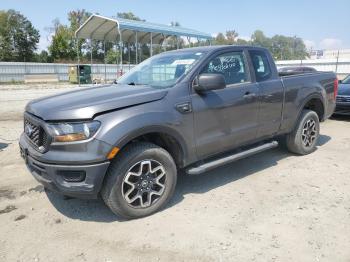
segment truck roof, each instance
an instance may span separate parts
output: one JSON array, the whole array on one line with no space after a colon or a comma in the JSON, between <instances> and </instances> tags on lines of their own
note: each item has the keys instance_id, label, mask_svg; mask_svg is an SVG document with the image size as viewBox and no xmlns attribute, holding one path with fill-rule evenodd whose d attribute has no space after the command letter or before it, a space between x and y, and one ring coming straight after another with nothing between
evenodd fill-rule
<instances>
[{"instance_id":1,"label":"truck roof","mask_svg":"<svg viewBox=\"0 0 350 262\"><path fill-rule=\"evenodd\" d=\"M172 52L187 52L185 51L191 52L195 51L200 52L205 52L223 50L228 48L239 49L243 49L258 50L262 50L266 51L268 49L261 47L246 45L216 45L214 46L208 46L194 47L182 49L167 51L167 53Z\"/></svg>"}]
</instances>

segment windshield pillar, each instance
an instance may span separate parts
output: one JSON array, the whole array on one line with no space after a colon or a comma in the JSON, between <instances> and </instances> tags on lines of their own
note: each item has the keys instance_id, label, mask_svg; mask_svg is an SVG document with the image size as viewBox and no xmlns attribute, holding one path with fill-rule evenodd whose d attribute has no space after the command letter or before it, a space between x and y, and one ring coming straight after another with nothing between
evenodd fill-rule
<instances>
[{"instance_id":1,"label":"windshield pillar","mask_svg":"<svg viewBox=\"0 0 350 262\"><path fill-rule=\"evenodd\" d=\"M135 64L138 64L138 34L136 30L135 32L135 46L136 48L135 61L136 59Z\"/></svg>"},{"instance_id":2,"label":"windshield pillar","mask_svg":"<svg viewBox=\"0 0 350 262\"><path fill-rule=\"evenodd\" d=\"M151 31L150 34L150 56L153 56L153 36Z\"/></svg>"}]
</instances>

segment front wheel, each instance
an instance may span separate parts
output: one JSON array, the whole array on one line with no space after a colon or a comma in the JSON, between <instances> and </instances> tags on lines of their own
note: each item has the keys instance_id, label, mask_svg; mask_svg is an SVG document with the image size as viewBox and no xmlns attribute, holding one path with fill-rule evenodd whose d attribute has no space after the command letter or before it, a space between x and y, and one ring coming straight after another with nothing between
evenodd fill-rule
<instances>
[{"instance_id":1,"label":"front wheel","mask_svg":"<svg viewBox=\"0 0 350 262\"><path fill-rule=\"evenodd\" d=\"M168 202L173 194L175 188L177 177L177 172L175 162L169 153L159 146L149 143L135 143L126 147L112 162L107 172L107 176L101 194L103 199L112 212L125 218L137 218L146 216L156 212L164 207Z\"/></svg>"},{"instance_id":2,"label":"front wheel","mask_svg":"<svg viewBox=\"0 0 350 262\"><path fill-rule=\"evenodd\" d=\"M311 153L316 150L317 140L318 142L320 128L318 115L314 111L308 110L303 110L298 122L297 123L295 129L291 133L287 135L286 139L286 143L288 150L292 152L297 154L304 155Z\"/></svg>"}]
</instances>

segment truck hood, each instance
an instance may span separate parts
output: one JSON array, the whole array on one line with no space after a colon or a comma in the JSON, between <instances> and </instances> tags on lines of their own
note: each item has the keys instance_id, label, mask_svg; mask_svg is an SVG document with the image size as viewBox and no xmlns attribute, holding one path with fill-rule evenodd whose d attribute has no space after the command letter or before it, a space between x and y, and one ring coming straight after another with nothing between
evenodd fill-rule
<instances>
[{"instance_id":1,"label":"truck hood","mask_svg":"<svg viewBox=\"0 0 350 262\"><path fill-rule=\"evenodd\" d=\"M339 84L338 95L350 95L350 84Z\"/></svg>"},{"instance_id":2,"label":"truck hood","mask_svg":"<svg viewBox=\"0 0 350 262\"><path fill-rule=\"evenodd\" d=\"M157 89L147 86L143 86L121 85L116 85L102 86L84 88L55 95L41 98L32 101L28 103L25 110L30 113L35 115L45 120L69 120L92 119L96 114L131 106L150 102L162 99L167 93L167 89Z\"/></svg>"}]
</instances>

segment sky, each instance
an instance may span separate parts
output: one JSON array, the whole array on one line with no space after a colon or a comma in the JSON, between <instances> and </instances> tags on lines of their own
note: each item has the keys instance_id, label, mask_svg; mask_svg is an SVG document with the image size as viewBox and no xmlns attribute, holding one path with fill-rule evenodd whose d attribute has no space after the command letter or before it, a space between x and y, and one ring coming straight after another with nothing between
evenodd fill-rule
<instances>
[{"instance_id":1,"label":"sky","mask_svg":"<svg viewBox=\"0 0 350 262\"><path fill-rule=\"evenodd\" d=\"M98 13L104 16L115 16L117 12L132 12L136 15L150 22L168 24L172 21L178 21L182 26L215 35L219 32L224 32L228 30L236 30L241 38L249 38L255 30L260 29L269 37L278 34L301 37L308 48L319 49L327 49L350 48L350 0L319 0L315 1L309 0L278 1L268 0L261 1L255 0L236 1L232 0L204 0L198 1L192 0L154 0L150 1L134 0L115 1L109 0L60 0L56 1L44 0L0 0L0 10L15 9L27 17L40 32L41 38L39 45L40 50L47 48L49 32L45 29L50 26L55 18L59 19L61 23L67 23L67 13L72 10L83 9L93 13Z\"/></svg>"}]
</instances>

